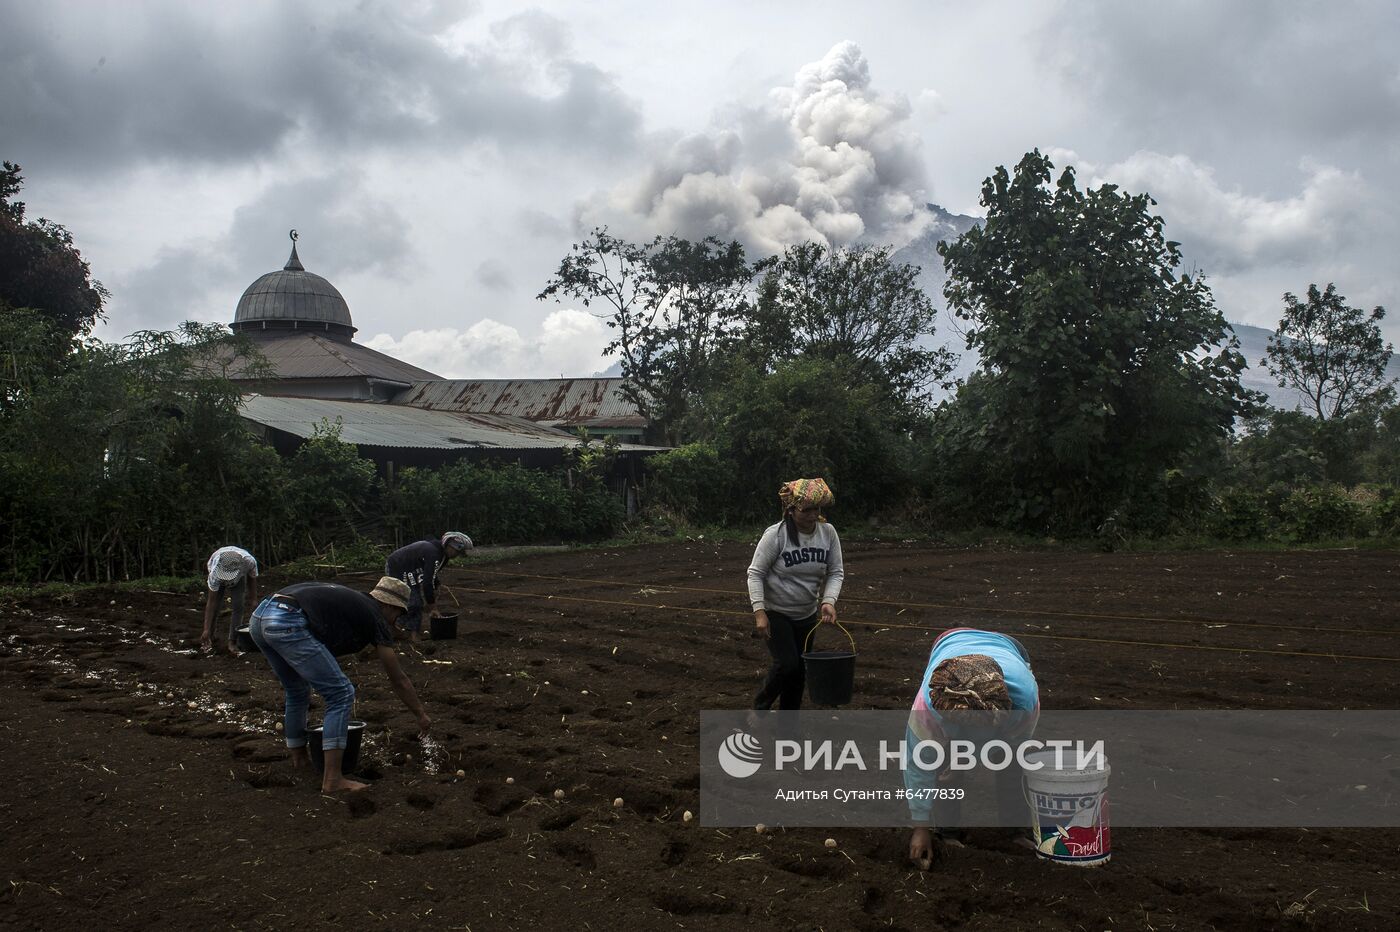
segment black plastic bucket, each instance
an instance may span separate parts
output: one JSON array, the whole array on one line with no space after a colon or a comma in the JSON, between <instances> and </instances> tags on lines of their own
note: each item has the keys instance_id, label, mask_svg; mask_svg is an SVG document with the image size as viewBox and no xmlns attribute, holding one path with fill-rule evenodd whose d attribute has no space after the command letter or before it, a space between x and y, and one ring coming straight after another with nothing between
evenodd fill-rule
<instances>
[{"instance_id":1,"label":"black plastic bucket","mask_svg":"<svg viewBox=\"0 0 1400 932\"><path fill-rule=\"evenodd\" d=\"M455 612L433 617L430 621L430 632L432 640L457 639L458 616Z\"/></svg>"},{"instance_id":2,"label":"black plastic bucket","mask_svg":"<svg viewBox=\"0 0 1400 932\"><path fill-rule=\"evenodd\" d=\"M247 653L252 652L260 652L260 648L252 637L248 626L244 626L236 629L235 636L236 645L240 651Z\"/></svg>"},{"instance_id":3,"label":"black plastic bucket","mask_svg":"<svg viewBox=\"0 0 1400 932\"><path fill-rule=\"evenodd\" d=\"M807 690L811 702L817 705L838 706L851 702L854 682L856 653L853 639L843 626L839 626L851 642L851 650L805 651L802 655ZM818 628L814 627L808 637L806 646L810 647L811 638Z\"/></svg>"},{"instance_id":4,"label":"black plastic bucket","mask_svg":"<svg viewBox=\"0 0 1400 932\"><path fill-rule=\"evenodd\" d=\"M342 774L350 774L357 768L361 745L362 736L366 723L359 720L350 720L347 729L347 742L342 760ZM307 737L308 752L313 765L318 772L322 771L324 766L322 743L323 726L317 726L308 730Z\"/></svg>"},{"instance_id":5,"label":"black plastic bucket","mask_svg":"<svg viewBox=\"0 0 1400 932\"><path fill-rule=\"evenodd\" d=\"M811 651L803 654L806 683L810 699L814 704L834 706L848 704L851 700L853 691L856 654L850 651Z\"/></svg>"}]
</instances>

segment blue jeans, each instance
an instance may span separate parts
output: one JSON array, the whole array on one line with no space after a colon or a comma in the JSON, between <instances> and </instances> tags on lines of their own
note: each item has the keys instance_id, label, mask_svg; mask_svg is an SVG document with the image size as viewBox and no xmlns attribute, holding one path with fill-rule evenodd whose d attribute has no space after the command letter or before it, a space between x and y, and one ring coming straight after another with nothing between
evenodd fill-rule
<instances>
[{"instance_id":1,"label":"blue jeans","mask_svg":"<svg viewBox=\"0 0 1400 932\"><path fill-rule=\"evenodd\" d=\"M304 613L289 604L269 597L263 600L253 614L249 632L285 689L284 731L287 748L298 748L306 745L307 713L310 689L314 689L326 703L321 744L324 750L344 749L347 742L347 728L355 694L354 687L324 644L310 633Z\"/></svg>"}]
</instances>

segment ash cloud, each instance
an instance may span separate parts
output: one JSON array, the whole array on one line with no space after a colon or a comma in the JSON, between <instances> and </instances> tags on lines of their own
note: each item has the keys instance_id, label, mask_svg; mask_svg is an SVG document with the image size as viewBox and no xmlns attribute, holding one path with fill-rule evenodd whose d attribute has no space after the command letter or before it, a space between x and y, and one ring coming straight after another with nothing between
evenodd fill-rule
<instances>
[{"instance_id":1,"label":"ash cloud","mask_svg":"<svg viewBox=\"0 0 1400 932\"><path fill-rule=\"evenodd\" d=\"M621 235L642 239L655 234L736 239L757 254L772 254L798 241L813 240L836 246L867 242L903 244L918 235L930 222L925 206L928 185L921 141L909 124L913 109L904 95L881 92L873 86L868 62L856 43L843 41L823 57L798 69L791 85L775 88L759 106L732 108L716 118L729 128L683 136L655 154L650 167L639 176L582 203L576 215L580 230L605 224Z\"/></svg>"}]
</instances>

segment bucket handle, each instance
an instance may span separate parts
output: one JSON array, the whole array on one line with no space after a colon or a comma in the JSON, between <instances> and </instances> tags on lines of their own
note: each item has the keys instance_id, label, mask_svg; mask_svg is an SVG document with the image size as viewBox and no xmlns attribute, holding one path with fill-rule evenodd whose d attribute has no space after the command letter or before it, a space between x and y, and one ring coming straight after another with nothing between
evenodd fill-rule
<instances>
[{"instance_id":1,"label":"bucket handle","mask_svg":"<svg viewBox=\"0 0 1400 932\"><path fill-rule=\"evenodd\" d=\"M852 654L857 653L853 638L848 630L838 620L835 623L847 637L851 646ZM808 635L804 643L803 651L805 654L809 650L812 638L819 627L821 622L813 626Z\"/></svg>"}]
</instances>

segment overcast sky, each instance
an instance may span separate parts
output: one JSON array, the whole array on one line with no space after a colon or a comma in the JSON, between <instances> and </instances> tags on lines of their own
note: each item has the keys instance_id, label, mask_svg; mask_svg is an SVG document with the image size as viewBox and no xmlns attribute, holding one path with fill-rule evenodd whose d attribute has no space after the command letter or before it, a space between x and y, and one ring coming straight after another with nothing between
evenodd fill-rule
<instances>
[{"instance_id":1,"label":"overcast sky","mask_svg":"<svg viewBox=\"0 0 1400 932\"><path fill-rule=\"evenodd\" d=\"M902 243L919 232L924 202L975 215L981 179L1037 146L1082 179L1152 193L1190 268L1204 270L1228 319L1273 328L1284 292L1333 281L1353 305L1388 307L1387 336L1400 343L1400 4L1381 2L940 3L608 2L113 3L0 0L0 157L23 165L29 213L64 223L112 295L104 338L193 319L228 322L246 285L286 262L289 228L299 229L302 263L337 286L348 301L361 341L449 377L577 377L604 369L605 326L580 308L534 300L570 245L596 223L627 235L736 236L757 254L801 239Z\"/></svg>"}]
</instances>

